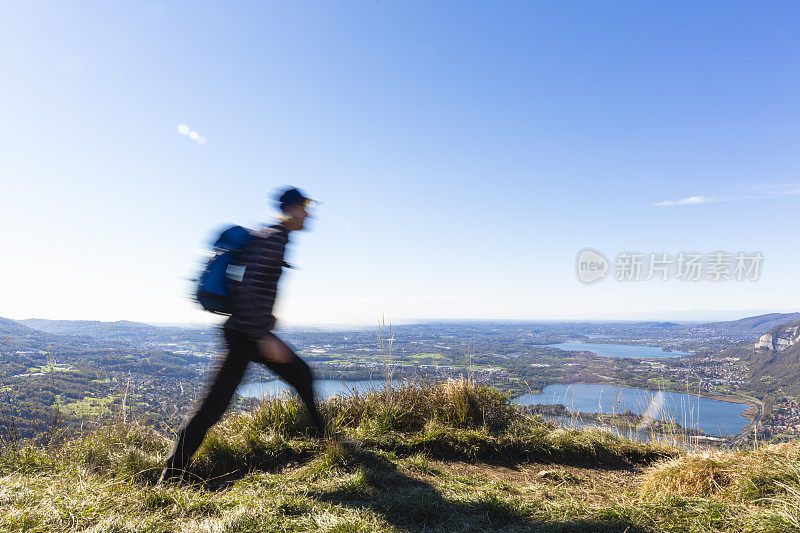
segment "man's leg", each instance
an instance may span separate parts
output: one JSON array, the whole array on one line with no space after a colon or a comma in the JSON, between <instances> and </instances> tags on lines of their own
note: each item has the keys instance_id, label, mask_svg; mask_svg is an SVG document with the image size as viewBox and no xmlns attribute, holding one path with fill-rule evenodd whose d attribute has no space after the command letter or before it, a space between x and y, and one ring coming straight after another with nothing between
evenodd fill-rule
<instances>
[{"instance_id":1,"label":"man's leg","mask_svg":"<svg viewBox=\"0 0 800 533\"><path fill-rule=\"evenodd\" d=\"M219 420L229 405L234 393L244 374L248 362L246 341L237 338L226 331L228 350L224 358L216 370L206 391L204 398L199 402L198 406L181 430L170 454L167 459L162 479L177 475L187 467L192 456L200 446L209 428Z\"/></svg>"},{"instance_id":2,"label":"man's leg","mask_svg":"<svg viewBox=\"0 0 800 533\"><path fill-rule=\"evenodd\" d=\"M309 366L284 342L275 335L270 333L273 338L272 345L277 349L285 352L274 357L265 357L265 354L260 354L258 361L266 366L297 391L300 398L305 405L311 418L312 422L321 435L325 432L326 428L324 421L317 408L313 386L313 375ZM276 362L275 359L283 360L290 359L288 363ZM267 356L276 354L266 354Z\"/></svg>"}]
</instances>

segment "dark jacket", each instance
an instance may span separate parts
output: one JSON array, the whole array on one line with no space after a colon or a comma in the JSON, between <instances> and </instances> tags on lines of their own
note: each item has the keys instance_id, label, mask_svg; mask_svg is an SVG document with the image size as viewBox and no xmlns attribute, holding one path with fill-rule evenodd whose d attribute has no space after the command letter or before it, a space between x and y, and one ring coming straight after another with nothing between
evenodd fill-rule
<instances>
[{"instance_id":1,"label":"dark jacket","mask_svg":"<svg viewBox=\"0 0 800 533\"><path fill-rule=\"evenodd\" d=\"M242 332L253 341L265 336L275 325L275 319L272 312L277 292L277 287L284 263L284 254L288 238L288 232L282 224L275 224L255 233L243 251L239 262L245 268L240 282L232 281L230 288L233 311L225 326Z\"/></svg>"}]
</instances>

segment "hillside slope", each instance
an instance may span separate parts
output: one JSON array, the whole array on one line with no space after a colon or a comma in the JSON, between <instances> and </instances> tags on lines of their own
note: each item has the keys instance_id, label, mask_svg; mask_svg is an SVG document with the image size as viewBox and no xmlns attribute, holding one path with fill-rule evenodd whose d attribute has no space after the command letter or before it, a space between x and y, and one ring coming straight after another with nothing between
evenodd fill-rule
<instances>
[{"instance_id":1,"label":"hillside slope","mask_svg":"<svg viewBox=\"0 0 800 533\"><path fill-rule=\"evenodd\" d=\"M750 387L759 397L772 396L792 396L800 399L800 319L774 327L764 334L760 336L756 342L727 350L722 354L731 357L736 357L744 360L749 368Z\"/></svg>"},{"instance_id":2,"label":"hillside slope","mask_svg":"<svg viewBox=\"0 0 800 533\"><path fill-rule=\"evenodd\" d=\"M437 385L396 387L371 395L340 398L324 404L336 439L320 440L307 437L308 423L295 401L285 398L266 402L251 413L230 416L211 431L184 484L153 485L170 440L145 428L118 422L86 436L49 448L9 447L0 456L0 530L9 531L159 532L164 531L243 532L282 531L593 531L638 532L661 531L790 531L800 528L799 447L769 447L756 452L686 453L672 446L635 444L595 430L581 431L558 428L514 409L497 392L462 381Z\"/></svg>"},{"instance_id":3,"label":"hillside slope","mask_svg":"<svg viewBox=\"0 0 800 533\"><path fill-rule=\"evenodd\" d=\"M153 418L161 420L163 424L177 423L181 410L188 409L189 397L177 395L182 382L199 384L201 373L207 364L208 359L185 353L173 353L156 347L136 346L83 336L49 334L0 316L0 443L10 438L34 436L60 423L79 427L90 417L109 406L123 403L123 398L129 402L148 403ZM162 401L165 396L171 396L170 402ZM135 390L129 390L131 384L138 384Z\"/></svg>"},{"instance_id":4,"label":"hillside slope","mask_svg":"<svg viewBox=\"0 0 800 533\"><path fill-rule=\"evenodd\" d=\"M780 393L800 398L800 344L796 344L783 350L750 350L748 354L750 364L752 380L754 388L762 387Z\"/></svg>"}]
</instances>

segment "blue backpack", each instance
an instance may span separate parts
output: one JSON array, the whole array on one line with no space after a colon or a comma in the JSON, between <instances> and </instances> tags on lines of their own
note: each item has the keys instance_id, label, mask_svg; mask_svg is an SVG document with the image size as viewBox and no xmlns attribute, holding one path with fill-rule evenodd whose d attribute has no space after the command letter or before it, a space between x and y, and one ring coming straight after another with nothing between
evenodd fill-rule
<instances>
[{"instance_id":1,"label":"blue backpack","mask_svg":"<svg viewBox=\"0 0 800 533\"><path fill-rule=\"evenodd\" d=\"M214 244L215 254L207 263L198 280L196 295L196 299L205 310L219 314L228 315L232 314L232 305L230 300L229 279L241 279L244 267L236 264L241 253L251 238L250 231L240 226L234 225L224 230L219 236Z\"/></svg>"}]
</instances>

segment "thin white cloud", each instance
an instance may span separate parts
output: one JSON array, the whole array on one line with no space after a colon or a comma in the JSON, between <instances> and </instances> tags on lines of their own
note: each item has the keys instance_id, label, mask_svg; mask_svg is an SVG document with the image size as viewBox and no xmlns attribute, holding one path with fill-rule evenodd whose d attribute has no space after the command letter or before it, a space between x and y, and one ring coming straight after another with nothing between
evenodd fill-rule
<instances>
[{"instance_id":1,"label":"thin white cloud","mask_svg":"<svg viewBox=\"0 0 800 533\"><path fill-rule=\"evenodd\" d=\"M661 206L690 205L709 203L719 201L712 197L702 196L694 196L675 201L663 201L655 203L654 205Z\"/></svg>"},{"instance_id":2,"label":"thin white cloud","mask_svg":"<svg viewBox=\"0 0 800 533\"><path fill-rule=\"evenodd\" d=\"M760 188L758 192L747 194L720 196L721 195L712 196L696 195L677 200L669 200L654 202L653 206L679 206L741 201L791 195L800 194L800 186L795 185L787 186L782 186L768 185Z\"/></svg>"}]
</instances>

